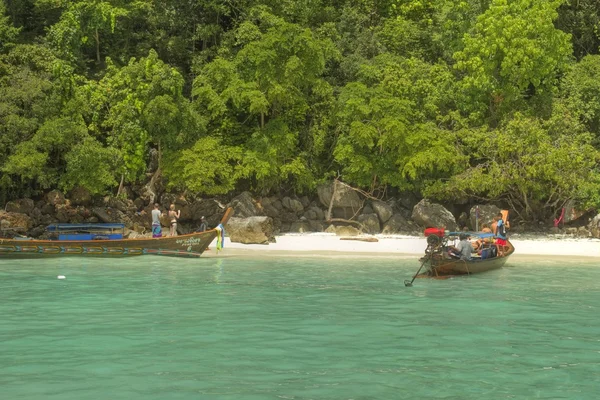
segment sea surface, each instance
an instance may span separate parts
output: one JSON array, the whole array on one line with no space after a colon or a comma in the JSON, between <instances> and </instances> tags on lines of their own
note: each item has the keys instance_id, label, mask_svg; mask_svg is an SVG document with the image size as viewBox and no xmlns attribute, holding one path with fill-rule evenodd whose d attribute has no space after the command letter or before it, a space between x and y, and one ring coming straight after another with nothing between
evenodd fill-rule
<instances>
[{"instance_id":1,"label":"sea surface","mask_svg":"<svg viewBox=\"0 0 600 400\"><path fill-rule=\"evenodd\" d=\"M444 280L416 279L413 288L403 284L420 266L415 258L239 257L208 258L191 260L145 256L129 259L60 258L48 260L0 260L0 399L485 399L597 399L600 395L600 266L597 259L560 259L515 258L503 269L474 276Z\"/></svg>"}]
</instances>

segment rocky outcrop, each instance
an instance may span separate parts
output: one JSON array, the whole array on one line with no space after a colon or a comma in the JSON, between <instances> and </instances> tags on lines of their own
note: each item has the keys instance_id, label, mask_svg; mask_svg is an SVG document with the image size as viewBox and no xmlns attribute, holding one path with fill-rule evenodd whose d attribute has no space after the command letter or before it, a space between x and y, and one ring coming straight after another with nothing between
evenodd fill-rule
<instances>
[{"instance_id":1,"label":"rocky outcrop","mask_svg":"<svg viewBox=\"0 0 600 400\"><path fill-rule=\"evenodd\" d=\"M264 216L253 216L255 217L240 218L234 217L230 219L225 228L228 235L231 241L246 244L268 244L271 242L275 242L275 238L272 218Z\"/></svg>"},{"instance_id":2,"label":"rocky outcrop","mask_svg":"<svg viewBox=\"0 0 600 400\"><path fill-rule=\"evenodd\" d=\"M403 215L399 214L394 214L387 222L384 226L382 232L384 234L418 234L419 228L417 224L412 221L407 220Z\"/></svg>"},{"instance_id":3,"label":"rocky outcrop","mask_svg":"<svg viewBox=\"0 0 600 400\"><path fill-rule=\"evenodd\" d=\"M237 218L245 218L252 217L260 215L259 214L257 207L250 193L248 192L243 192L231 201L228 206L234 208Z\"/></svg>"},{"instance_id":4,"label":"rocky outcrop","mask_svg":"<svg viewBox=\"0 0 600 400\"><path fill-rule=\"evenodd\" d=\"M412 215L413 220L422 227L443 227L449 231L453 231L457 230L457 224L455 218L451 212L441 205L436 203L432 203L425 199L423 199L414 207Z\"/></svg>"},{"instance_id":5,"label":"rocky outcrop","mask_svg":"<svg viewBox=\"0 0 600 400\"><path fill-rule=\"evenodd\" d=\"M364 214L360 215L357 219L362 225L362 232L370 234L376 234L381 232L381 228L378 216L374 213L370 214Z\"/></svg>"},{"instance_id":6,"label":"rocky outcrop","mask_svg":"<svg viewBox=\"0 0 600 400\"><path fill-rule=\"evenodd\" d=\"M337 181L333 181L333 182L321 185L317 189L319 201L327 210L332 202L332 217L338 218L349 219L353 217L362 208L362 202L356 191L349 187Z\"/></svg>"},{"instance_id":7,"label":"rocky outcrop","mask_svg":"<svg viewBox=\"0 0 600 400\"><path fill-rule=\"evenodd\" d=\"M372 201L372 207L374 211L377 215L381 224L385 224L393 215L393 207L389 204L382 201Z\"/></svg>"},{"instance_id":8,"label":"rocky outcrop","mask_svg":"<svg viewBox=\"0 0 600 400\"><path fill-rule=\"evenodd\" d=\"M33 226L33 222L32 218L25 214L19 213L0 211L0 228L4 231L14 231L18 232L22 234L27 233Z\"/></svg>"},{"instance_id":9,"label":"rocky outcrop","mask_svg":"<svg viewBox=\"0 0 600 400\"><path fill-rule=\"evenodd\" d=\"M483 224L492 225L493 219L495 216L499 214L501 210L495 205L491 205L477 205L470 208L469 215L469 221L470 225L469 228L473 230L477 229L481 230ZM479 208L478 219L477 216L477 209Z\"/></svg>"},{"instance_id":10,"label":"rocky outcrop","mask_svg":"<svg viewBox=\"0 0 600 400\"><path fill-rule=\"evenodd\" d=\"M89 206L92 202L92 196L89 190L82 186L78 186L72 190L69 194L69 198L72 204L78 206Z\"/></svg>"},{"instance_id":11,"label":"rocky outcrop","mask_svg":"<svg viewBox=\"0 0 600 400\"><path fill-rule=\"evenodd\" d=\"M28 215L32 213L35 207L35 204L33 200L26 198L20 199L6 203L5 210L6 212L24 214Z\"/></svg>"},{"instance_id":12,"label":"rocky outcrop","mask_svg":"<svg viewBox=\"0 0 600 400\"><path fill-rule=\"evenodd\" d=\"M46 195L46 202L49 204L54 206L59 205L63 205L66 203L66 199L63 193L57 190L53 190Z\"/></svg>"}]
</instances>

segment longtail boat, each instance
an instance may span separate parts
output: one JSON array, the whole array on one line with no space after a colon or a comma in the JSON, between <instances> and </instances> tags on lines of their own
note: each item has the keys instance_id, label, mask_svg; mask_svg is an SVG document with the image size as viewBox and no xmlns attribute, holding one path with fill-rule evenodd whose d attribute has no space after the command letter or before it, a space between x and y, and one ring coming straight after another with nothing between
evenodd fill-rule
<instances>
[{"instance_id":1,"label":"longtail boat","mask_svg":"<svg viewBox=\"0 0 600 400\"><path fill-rule=\"evenodd\" d=\"M499 245L495 243L495 235L491 233L469 232L444 232L444 229L430 228L425 231L427 242L425 254L420 260L421 266L411 281L404 281L406 286L411 286L415 278L423 278L427 277L438 278L445 278L453 276L468 275L494 270L503 267L515 250L514 246L507 239L505 245ZM477 252L472 254L470 260L458 257L452 253L453 243L462 235L477 239L478 245ZM424 266L424 272L420 273Z\"/></svg>"},{"instance_id":2,"label":"longtail boat","mask_svg":"<svg viewBox=\"0 0 600 400\"><path fill-rule=\"evenodd\" d=\"M66 256L99 256L103 257L116 256L165 255L165 256L200 257L213 240L217 238L219 247L224 239L224 226L233 214L233 210L229 207L225 212L218 226L210 230L182 235L153 238L122 239L122 235L118 232L123 224L107 224L103 227L105 231L100 234L92 230L90 224L84 227L85 232L75 232L55 224L49 227L50 232L61 232L57 236L57 240L37 240L26 238L0 239L0 258L28 258Z\"/></svg>"}]
</instances>

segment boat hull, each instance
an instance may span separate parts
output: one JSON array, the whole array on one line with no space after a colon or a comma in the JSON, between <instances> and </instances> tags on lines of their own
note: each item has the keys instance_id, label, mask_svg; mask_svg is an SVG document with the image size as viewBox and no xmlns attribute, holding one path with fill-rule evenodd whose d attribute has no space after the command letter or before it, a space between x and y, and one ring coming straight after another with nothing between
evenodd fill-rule
<instances>
[{"instance_id":1,"label":"boat hull","mask_svg":"<svg viewBox=\"0 0 600 400\"><path fill-rule=\"evenodd\" d=\"M126 257L148 255L157 255L183 257L200 257L219 233L216 229L172 237L134 239L110 240L65 241L45 240L28 240L0 239L0 258L31 258L69 256L114 257ZM233 213L233 209L227 209L221 221L222 226L226 223Z\"/></svg>"},{"instance_id":2,"label":"boat hull","mask_svg":"<svg viewBox=\"0 0 600 400\"><path fill-rule=\"evenodd\" d=\"M451 259L440 256L439 258L435 256L425 261L425 266L428 268L427 273L419 275L419 277L442 277L462 275L468 275L485 272L502 268L506 263L514 251L514 246L508 241L502 256L485 259L479 259L475 258L471 261L467 261L458 259Z\"/></svg>"}]
</instances>

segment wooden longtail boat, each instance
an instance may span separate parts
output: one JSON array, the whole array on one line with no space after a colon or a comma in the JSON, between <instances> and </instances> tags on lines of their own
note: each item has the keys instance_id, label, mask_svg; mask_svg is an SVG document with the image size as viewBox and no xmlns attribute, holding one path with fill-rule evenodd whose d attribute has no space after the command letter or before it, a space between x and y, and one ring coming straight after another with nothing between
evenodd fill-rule
<instances>
[{"instance_id":1,"label":"wooden longtail boat","mask_svg":"<svg viewBox=\"0 0 600 400\"><path fill-rule=\"evenodd\" d=\"M87 240L36 240L24 238L14 239L0 239L0 258L30 258L60 256L99 256L108 257L121 256L158 255L188 257L199 257L216 237L223 234L223 227L233 214L233 210L229 208L225 211L219 226L211 230L172 237L129 239Z\"/></svg>"},{"instance_id":2,"label":"wooden longtail boat","mask_svg":"<svg viewBox=\"0 0 600 400\"><path fill-rule=\"evenodd\" d=\"M508 239L505 246L500 246L491 242L495 238L493 234L467 232L466 234L473 238L477 238L482 242L482 247L480 251L472 256L472 260L465 260L451 256L449 252L450 245L448 244L448 240L456 237L461 233L455 232L450 232L446 234L440 234L432 234L427 237L427 245L426 254L420 260L425 268L425 272L416 276L418 277L444 277L460 275L468 275L498 269L504 266L510 256L514 253L515 249Z\"/></svg>"}]
</instances>

